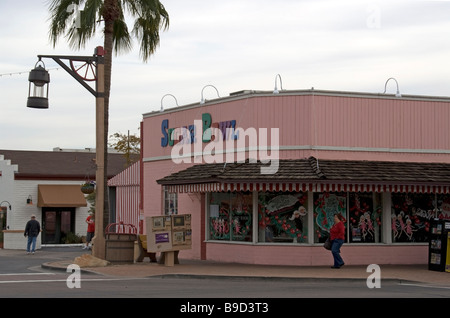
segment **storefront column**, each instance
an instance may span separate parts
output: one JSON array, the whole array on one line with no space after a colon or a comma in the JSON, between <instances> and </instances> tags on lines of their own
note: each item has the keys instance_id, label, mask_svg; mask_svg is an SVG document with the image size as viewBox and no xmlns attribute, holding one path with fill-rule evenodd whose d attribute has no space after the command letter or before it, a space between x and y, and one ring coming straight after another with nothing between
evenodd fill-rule
<instances>
[{"instance_id":1,"label":"storefront column","mask_svg":"<svg viewBox=\"0 0 450 318\"><path fill-rule=\"evenodd\" d=\"M258 191L253 191L252 194L252 221L253 232L252 233L252 243L255 244L259 242L259 237L258 210Z\"/></svg>"},{"instance_id":2,"label":"storefront column","mask_svg":"<svg viewBox=\"0 0 450 318\"><path fill-rule=\"evenodd\" d=\"M200 239L200 246L201 244L200 253L200 259L202 260L206 260L206 244L207 236L209 232L207 224L209 223L208 220L208 211L209 193L208 193L201 194L200 204L201 206L201 211L200 215L201 223L200 230L201 228Z\"/></svg>"},{"instance_id":3,"label":"storefront column","mask_svg":"<svg viewBox=\"0 0 450 318\"><path fill-rule=\"evenodd\" d=\"M307 214L308 234L308 243L313 245L314 241L314 204L313 193L312 191L308 191L308 209Z\"/></svg>"},{"instance_id":4,"label":"storefront column","mask_svg":"<svg viewBox=\"0 0 450 318\"><path fill-rule=\"evenodd\" d=\"M382 242L386 244L391 244L392 242L391 227L392 220L391 219L391 193L389 192L383 192L382 203L383 201L382 220Z\"/></svg>"}]
</instances>

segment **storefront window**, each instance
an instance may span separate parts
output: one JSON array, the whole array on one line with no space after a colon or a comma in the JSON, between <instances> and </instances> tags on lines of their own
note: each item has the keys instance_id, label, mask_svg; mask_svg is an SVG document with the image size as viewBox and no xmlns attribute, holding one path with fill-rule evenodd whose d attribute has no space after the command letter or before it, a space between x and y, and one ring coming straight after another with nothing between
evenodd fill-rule
<instances>
[{"instance_id":1,"label":"storefront window","mask_svg":"<svg viewBox=\"0 0 450 318\"><path fill-rule=\"evenodd\" d=\"M341 215L345 220L342 222L347 226L346 216L347 206L347 193L341 192L325 192L321 193L314 193L314 243L322 243L329 236L329 232L334 223L334 214L337 213Z\"/></svg>"},{"instance_id":2,"label":"storefront window","mask_svg":"<svg viewBox=\"0 0 450 318\"><path fill-rule=\"evenodd\" d=\"M428 242L429 238L429 228L431 219L434 218L435 212L435 194L405 193L392 193L392 211L391 216L392 242Z\"/></svg>"},{"instance_id":3,"label":"storefront window","mask_svg":"<svg viewBox=\"0 0 450 318\"><path fill-rule=\"evenodd\" d=\"M209 211L209 238L213 240L252 241L252 193L211 193Z\"/></svg>"},{"instance_id":4,"label":"storefront window","mask_svg":"<svg viewBox=\"0 0 450 318\"><path fill-rule=\"evenodd\" d=\"M312 209L314 243L322 243L329 234L330 229L334 223L334 213L340 214L346 227L346 240L350 243L378 243L383 241L382 213L383 209L382 193L368 192L322 192L312 194L314 205ZM273 243L308 243L308 205L308 193L282 192L258 192L258 242ZM450 194L391 193L391 224L392 242L428 242L429 236L429 227L432 218L450 219ZM213 240L252 242L253 226L253 193L233 193L211 193L209 197L208 225L209 229L208 239Z\"/></svg>"},{"instance_id":5,"label":"storefront window","mask_svg":"<svg viewBox=\"0 0 450 318\"><path fill-rule=\"evenodd\" d=\"M349 241L356 243L366 243L381 242L381 218L382 206L381 193L370 193L349 193Z\"/></svg>"},{"instance_id":6,"label":"storefront window","mask_svg":"<svg viewBox=\"0 0 450 318\"><path fill-rule=\"evenodd\" d=\"M167 215L178 214L178 198L177 193L170 193L165 187L164 192L164 214Z\"/></svg>"},{"instance_id":7,"label":"storefront window","mask_svg":"<svg viewBox=\"0 0 450 318\"><path fill-rule=\"evenodd\" d=\"M231 230L231 241L252 241L252 212L253 214L252 194L232 193L231 196Z\"/></svg>"},{"instance_id":8,"label":"storefront window","mask_svg":"<svg viewBox=\"0 0 450 318\"><path fill-rule=\"evenodd\" d=\"M450 220L450 195L448 194L439 194L437 195L437 199L438 205L437 203L438 208L436 216L438 219L449 220Z\"/></svg>"},{"instance_id":9,"label":"storefront window","mask_svg":"<svg viewBox=\"0 0 450 318\"><path fill-rule=\"evenodd\" d=\"M307 200L307 193L274 192L276 193L261 192L258 198L258 242L271 242L300 243L307 242Z\"/></svg>"},{"instance_id":10,"label":"storefront window","mask_svg":"<svg viewBox=\"0 0 450 318\"><path fill-rule=\"evenodd\" d=\"M211 193L210 207L209 212L209 225L210 239L215 240L230 240L230 229L229 225L230 221L230 193Z\"/></svg>"}]
</instances>

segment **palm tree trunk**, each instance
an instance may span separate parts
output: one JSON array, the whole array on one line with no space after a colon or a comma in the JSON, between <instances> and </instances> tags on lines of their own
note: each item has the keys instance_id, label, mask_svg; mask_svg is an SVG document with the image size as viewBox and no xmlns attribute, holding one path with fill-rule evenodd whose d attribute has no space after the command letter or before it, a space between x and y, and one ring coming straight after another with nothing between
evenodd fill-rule
<instances>
[{"instance_id":1,"label":"palm tree trunk","mask_svg":"<svg viewBox=\"0 0 450 318\"><path fill-rule=\"evenodd\" d=\"M105 0L104 2L103 17L105 22L104 41L104 45L105 53L104 57L105 65L105 99L104 97L105 105L104 120L105 124L104 131L105 144L104 155L104 181L103 179L104 187L104 210L103 219L105 228L109 223L109 204L107 186L107 177L108 147L109 113L109 103L111 82L112 66L113 36L114 21L119 18L119 9L117 0Z\"/></svg>"}]
</instances>

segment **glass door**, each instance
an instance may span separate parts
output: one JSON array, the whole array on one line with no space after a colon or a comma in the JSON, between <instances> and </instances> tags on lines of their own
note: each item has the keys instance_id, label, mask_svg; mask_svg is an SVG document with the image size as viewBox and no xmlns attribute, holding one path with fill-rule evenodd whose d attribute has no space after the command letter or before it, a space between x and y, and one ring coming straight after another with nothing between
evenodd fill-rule
<instances>
[{"instance_id":1,"label":"glass door","mask_svg":"<svg viewBox=\"0 0 450 318\"><path fill-rule=\"evenodd\" d=\"M75 226L74 218L75 216L75 208L43 208L42 227L42 244L64 244L66 235L70 232L74 232Z\"/></svg>"},{"instance_id":2,"label":"glass door","mask_svg":"<svg viewBox=\"0 0 450 318\"><path fill-rule=\"evenodd\" d=\"M43 212L42 237L42 243L45 244L55 244L56 236L56 211L45 211Z\"/></svg>"}]
</instances>

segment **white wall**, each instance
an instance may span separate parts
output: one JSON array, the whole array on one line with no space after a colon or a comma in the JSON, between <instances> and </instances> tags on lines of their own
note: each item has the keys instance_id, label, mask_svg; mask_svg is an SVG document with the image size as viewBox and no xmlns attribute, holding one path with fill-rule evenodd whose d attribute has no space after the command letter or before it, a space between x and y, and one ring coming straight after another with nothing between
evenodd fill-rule
<instances>
[{"instance_id":1,"label":"white wall","mask_svg":"<svg viewBox=\"0 0 450 318\"><path fill-rule=\"evenodd\" d=\"M81 185L82 182L78 181L62 181L40 180L15 180L12 187L13 191L12 198L10 202L12 206L12 211L8 211L7 222L7 229L11 232L5 232L4 239L4 249L21 249L26 247L26 239L22 243L23 233L26 223L30 218L32 214L36 214L36 219L42 224L42 209L37 206L38 196L38 184L50 184L54 185L73 184ZM88 215L89 203L87 207L78 207L75 211L75 231L77 235L85 236L87 231L87 225L85 221ZM31 195L33 204L28 206L27 202L27 198ZM39 236L38 239L38 248L40 248L41 236Z\"/></svg>"},{"instance_id":2,"label":"white wall","mask_svg":"<svg viewBox=\"0 0 450 318\"><path fill-rule=\"evenodd\" d=\"M11 204L12 209L14 209L14 193L15 195L14 186L14 173L19 170L17 165L11 165L11 160L4 160L4 156L0 154L0 202L3 202L0 206L4 206L8 207L7 209L7 219L11 213L8 206L8 203ZM8 201L4 203L3 201Z\"/></svg>"}]
</instances>

